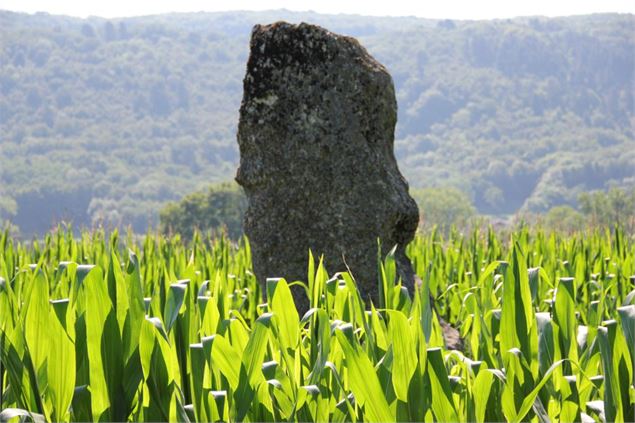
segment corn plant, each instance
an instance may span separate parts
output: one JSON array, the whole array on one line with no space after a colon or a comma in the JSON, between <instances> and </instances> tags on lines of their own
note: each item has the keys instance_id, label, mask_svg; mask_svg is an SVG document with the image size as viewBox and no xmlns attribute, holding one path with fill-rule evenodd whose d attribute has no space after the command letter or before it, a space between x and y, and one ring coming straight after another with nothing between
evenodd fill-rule
<instances>
[{"instance_id":1,"label":"corn plant","mask_svg":"<svg viewBox=\"0 0 635 423\"><path fill-rule=\"evenodd\" d=\"M328 274L327 263L307 251L307 277L303 282L271 277L261 286L252 274L250 247L246 238L237 244L196 234L191 242L149 234L142 239L97 231L74 238L71 231L59 230L29 244L17 242L6 232L0 234L0 420L67 421L352 421L634 421L635 394L635 245L619 231L562 236L523 229L506 238L490 230L463 235L453 230L446 240L438 232L417 236L406 250L422 283L409 293L397 278L393 254L380 258L378 281L360 281L347 272ZM296 311L290 285L304 285L312 307L303 317ZM463 351L447 350L444 340L444 321L459 329L464 345ZM381 296L377 304L362 301L357 284L378 283Z\"/></svg>"}]
</instances>

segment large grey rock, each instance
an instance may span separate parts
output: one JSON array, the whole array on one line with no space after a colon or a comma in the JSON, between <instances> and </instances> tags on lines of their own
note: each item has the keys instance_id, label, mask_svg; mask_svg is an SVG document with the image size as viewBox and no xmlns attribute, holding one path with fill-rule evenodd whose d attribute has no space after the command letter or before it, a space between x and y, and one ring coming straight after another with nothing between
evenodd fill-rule
<instances>
[{"instance_id":1,"label":"large grey rock","mask_svg":"<svg viewBox=\"0 0 635 423\"><path fill-rule=\"evenodd\" d=\"M238 132L241 159L236 179L245 191L249 202L243 227L251 242L254 271L261 284L269 277L285 277L288 281L307 280L308 250L317 257L323 253L328 272L344 271L350 266L364 300L378 301L377 266L377 238L381 238L384 254L395 245L398 271L405 285L413 289L413 270L403 248L412 240L418 223L418 208L408 192L408 185L398 169L393 150L397 108L392 78L384 67L378 62L353 38L337 35L317 26L306 24L295 25L281 22L270 25L256 25L252 32ZM299 289L294 294L299 310L306 310L309 302Z\"/></svg>"}]
</instances>

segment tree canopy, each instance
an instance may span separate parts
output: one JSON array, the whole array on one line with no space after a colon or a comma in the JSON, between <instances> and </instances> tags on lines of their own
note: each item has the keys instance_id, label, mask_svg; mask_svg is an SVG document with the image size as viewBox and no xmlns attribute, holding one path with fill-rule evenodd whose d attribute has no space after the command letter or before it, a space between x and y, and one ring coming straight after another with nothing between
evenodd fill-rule
<instances>
[{"instance_id":1,"label":"tree canopy","mask_svg":"<svg viewBox=\"0 0 635 423\"><path fill-rule=\"evenodd\" d=\"M355 36L393 74L399 107L395 149L400 168L413 188L452 186L466 193L479 213L503 215L522 210L540 213L558 205L576 206L580 192L635 186L634 28L634 16L613 14L557 18L524 18L488 21L442 21L412 18L384 18L324 15L283 11L176 14L107 20L99 18L80 19L42 14L28 15L0 10L0 219L11 219L27 236L46 230L61 219L73 220L76 226L90 226L105 222L119 226L131 224L137 233L158 224L160 208L210 184L233 178L239 157L235 137L251 25L279 20L315 22L337 32Z\"/></svg>"},{"instance_id":2,"label":"tree canopy","mask_svg":"<svg viewBox=\"0 0 635 423\"><path fill-rule=\"evenodd\" d=\"M428 229L436 226L447 233L452 226L463 227L471 223L471 219L476 216L476 210L472 203L471 199L462 191L453 187L447 187L445 188L434 188L414 189L411 193L418 205L421 218L420 225L422 229Z\"/></svg>"},{"instance_id":3,"label":"tree canopy","mask_svg":"<svg viewBox=\"0 0 635 423\"><path fill-rule=\"evenodd\" d=\"M191 239L195 230L203 232L211 231L217 233L224 232L231 238L235 240L242 236L243 218L247 204L247 200L240 187L233 183L226 183L211 186L205 191L197 192L186 195L181 201L167 204L160 212L160 227L161 231L168 234L173 233L178 233L187 239Z\"/></svg>"}]
</instances>

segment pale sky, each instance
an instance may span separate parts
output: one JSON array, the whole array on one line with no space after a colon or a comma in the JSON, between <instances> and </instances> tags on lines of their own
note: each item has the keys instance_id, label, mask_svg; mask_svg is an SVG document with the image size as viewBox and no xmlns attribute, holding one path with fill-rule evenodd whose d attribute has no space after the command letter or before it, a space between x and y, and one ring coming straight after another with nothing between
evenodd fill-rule
<instances>
[{"instance_id":1,"label":"pale sky","mask_svg":"<svg viewBox=\"0 0 635 423\"><path fill-rule=\"evenodd\" d=\"M635 13L635 0L463 0L380 0L351 1L337 0L302 0L298 1L280 0L220 0L214 1L192 0L160 0L148 1L120 0L99 1L81 0L0 0L0 9L32 13L40 11L82 17L99 16L108 18L178 12L246 10L263 10L284 8L295 11L306 11L310 10L321 13L336 14L340 13L379 16L415 16L428 18L475 19L510 18L520 16L561 16L608 12Z\"/></svg>"}]
</instances>

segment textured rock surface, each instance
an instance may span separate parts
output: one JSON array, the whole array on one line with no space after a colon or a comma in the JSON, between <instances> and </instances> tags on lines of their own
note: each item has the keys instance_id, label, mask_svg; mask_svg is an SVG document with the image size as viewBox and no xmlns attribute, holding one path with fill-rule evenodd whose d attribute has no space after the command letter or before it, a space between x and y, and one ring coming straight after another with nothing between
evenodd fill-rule
<instances>
[{"instance_id":1,"label":"textured rock surface","mask_svg":"<svg viewBox=\"0 0 635 423\"><path fill-rule=\"evenodd\" d=\"M309 248L317 258L323 253L328 272L345 271L349 265L365 301L371 298L377 303L377 237L382 240L385 253L397 243L397 269L405 284L412 290L414 277L411 265L404 253L404 247L413 237L418 221L418 208L408 193L408 185L398 169L393 150L397 108L392 77L355 39L334 34L320 27L306 24L294 25L281 22L270 25L253 27L238 133L238 140L241 158L236 180L244 187L249 203L245 219L245 232L250 237L255 274L262 284L269 277L284 277L289 281L306 279ZM301 310L306 310L309 302L297 289L294 294Z\"/></svg>"}]
</instances>

